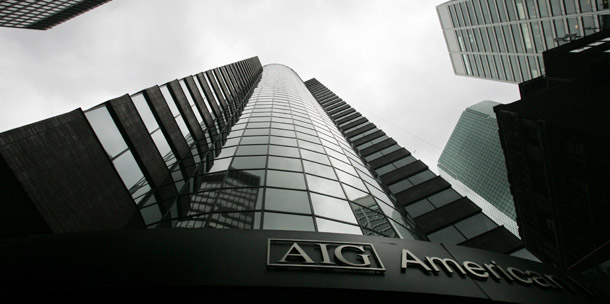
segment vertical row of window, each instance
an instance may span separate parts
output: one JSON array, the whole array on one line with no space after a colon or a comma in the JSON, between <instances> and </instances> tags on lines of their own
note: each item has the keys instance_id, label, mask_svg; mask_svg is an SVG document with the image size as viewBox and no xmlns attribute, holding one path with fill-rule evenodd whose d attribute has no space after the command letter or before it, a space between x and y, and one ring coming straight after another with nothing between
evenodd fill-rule
<instances>
[{"instance_id":1,"label":"vertical row of window","mask_svg":"<svg viewBox=\"0 0 610 304\"><path fill-rule=\"evenodd\" d=\"M215 115L211 117L209 108L218 106L220 93L217 85L238 87L232 82L237 82L239 77L246 77L255 75L251 62L243 61L222 68L232 69L233 73L230 77L225 75L217 78L214 74L202 75L195 80L199 93L198 97L202 97L207 109L201 109L195 104L193 92L187 86L185 81L188 77L179 81L179 89L166 84L159 87L162 96L186 144L190 149L190 155L176 155L179 153L168 141L170 137L162 126L152 106L153 104L145 91L130 96L134 106L153 142L170 173L163 185L155 185L156 189L152 189L144 173L146 164L140 164L136 159L121 133L121 124L111 116L106 103L86 111L85 114L102 145L108 154L125 185L140 208L145 223L150 224L158 222L165 216L172 216L168 214L177 214L177 207L175 202L162 202L160 197L168 198L157 193L176 193L181 191L190 175L197 170L205 170L205 158L213 159L213 153L215 145L222 145L222 139L229 131L228 127L221 130L220 126L226 126L225 118L220 115ZM205 137L197 141L192 135L180 109L176 96L186 96L186 97L199 126ZM212 96L209 91L205 93L202 87L209 88L211 84L215 85ZM197 83L206 80L206 84ZM205 116L210 117L206 122ZM182 92L175 92L181 88ZM248 90L247 86L241 89Z\"/></svg>"},{"instance_id":2,"label":"vertical row of window","mask_svg":"<svg viewBox=\"0 0 610 304\"><path fill-rule=\"evenodd\" d=\"M402 149L399 145L395 144L385 133L377 128L372 124L364 119L348 105L344 105L344 102L333 94L326 94L323 92L331 92L319 83L312 82L309 86L310 89L324 109L329 113L331 119L336 122L346 138L352 143L359 143L354 147L359 152L361 157L368 163L378 160L384 156L392 154L397 151ZM393 168L395 169L415 161L412 156L407 156L394 162L398 166ZM392 163L383 166L383 173L387 173L394 169L388 170L394 164ZM383 147L375 151L370 151L369 147L382 143ZM395 199L390 188L388 189L389 196L392 200L393 206ZM365 148L369 152L365 155L361 153ZM381 176L379 172L375 171L376 175ZM362 121L354 125L352 122ZM363 142L364 138L369 139ZM407 218L407 221L411 222L411 220ZM436 175L432 174L431 178ZM420 180L425 181L425 179Z\"/></svg>"}]
</instances>

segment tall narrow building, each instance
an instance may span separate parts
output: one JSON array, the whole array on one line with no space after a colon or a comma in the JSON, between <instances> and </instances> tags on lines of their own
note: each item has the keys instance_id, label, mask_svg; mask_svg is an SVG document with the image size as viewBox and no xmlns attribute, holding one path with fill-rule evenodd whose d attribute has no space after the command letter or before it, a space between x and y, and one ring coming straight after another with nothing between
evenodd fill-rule
<instances>
[{"instance_id":1,"label":"tall narrow building","mask_svg":"<svg viewBox=\"0 0 610 304\"><path fill-rule=\"evenodd\" d=\"M515 83L519 83L538 77L545 73L542 52L568 42L600 31L610 26L610 12L607 0L451 0L436 7L455 75L464 76Z\"/></svg>"},{"instance_id":2,"label":"tall narrow building","mask_svg":"<svg viewBox=\"0 0 610 304\"><path fill-rule=\"evenodd\" d=\"M481 208L485 214L498 224L503 225L511 232L518 237L519 235L514 204L509 185L504 157L498 134L498 126L493 107L500 104L492 101L482 101L465 109L453 131L439 159L438 164L440 175L451 183L454 188L461 194L468 197Z\"/></svg>"},{"instance_id":3,"label":"tall narrow building","mask_svg":"<svg viewBox=\"0 0 610 304\"><path fill-rule=\"evenodd\" d=\"M488 220L474 203L458 194L445 181L314 78L304 83L293 69L277 63L262 66L257 56L116 98L84 111L78 110L0 134L0 186L6 198L0 228L5 238L0 241L0 291L13 292L34 285L45 291L88 291L108 287L130 292L149 291L175 293L227 292L261 295L279 300L286 296L325 296L337 299L347 295L370 299L403 291L415 300L456 300L528 303L532 299L566 300L574 302L600 297L584 277L510 255L520 256L523 244L510 232ZM539 275L548 274L553 282ZM524 284L511 283L520 278Z\"/></svg>"}]
</instances>

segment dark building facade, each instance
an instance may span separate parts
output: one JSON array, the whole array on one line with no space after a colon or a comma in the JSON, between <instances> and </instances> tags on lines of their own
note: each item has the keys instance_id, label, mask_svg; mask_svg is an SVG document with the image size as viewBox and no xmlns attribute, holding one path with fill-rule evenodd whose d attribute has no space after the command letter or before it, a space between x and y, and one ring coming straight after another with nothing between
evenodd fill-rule
<instances>
[{"instance_id":1,"label":"dark building facade","mask_svg":"<svg viewBox=\"0 0 610 304\"><path fill-rule=\"evenodd\" d=\"M607 31L590 36L543 53L547 75L521 84L521 100L494 108L497 115L502 145L506 160L508 174L515 203L521 235L528 249L543 261L578 271L588 271L608 274L610 262L610 225L605 215L610 211L610 202L606 187L610 181L610 135L608 94L607 85L609 78L610 36Z\"/></svg>"},{"instance_id":2,"label":"dark building facade","mask_svg":"<svg viewBox=\"0 0 610 304\"><path fill-rule=\"evenodd\" d=\"M600 299L600 291L576 274L506 255L518 255L523 244L505 229L487 221L480 208L451 189L450 185L315 79L304 82L291 68L277 64L262 66L257 56L110 100L88 110L78 110L0 134L0 150L6 213L2 214L2 280L8 291L44 282L44 290L77 286L77 290L111 286L134 292L133 287L202 291L217 288L255 294L282 287L285 292L299 295L332 293L335 298L345 293L369 296L404 291L421 300L448 299L481 302L499 301L525 303L541 298L574 302Z\"/></svg>"},{"instance_id":3,"label":"dark building facade","mask_svg":"<svg viewBox=\"0 0 610 304\"><path fill-rule=\"evenodd\" d=\"M5 27L30 29L41 30L46 30L86 12L111 0L56 0L52 1L38 0L22 1L8 0L0 2L0 26Z\"/></svg>"}]
</instances>

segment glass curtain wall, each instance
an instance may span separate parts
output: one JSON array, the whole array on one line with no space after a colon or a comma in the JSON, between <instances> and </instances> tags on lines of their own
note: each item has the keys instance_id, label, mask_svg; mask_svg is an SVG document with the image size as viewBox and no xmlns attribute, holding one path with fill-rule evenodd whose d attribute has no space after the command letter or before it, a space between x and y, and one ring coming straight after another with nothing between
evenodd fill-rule
<instances>
[{"instance_id":1,"label":"glass curtain wall","mask_svg":"<svg viewBox=\"0 0 610 304\"><path fill-rule=\"evenodd\" d=\"M602 30L609 27L608 19L610 15L607 1L603 0L453 0L437 6L456 74L517 83L529 80L545 74L542 59L542 52L579 38Z\"/></svg>"},{"instance_id":2,"label":"glass curtain wall","mask_svg":"<svg viewBox=\"0 0 610 304\"><path fill-rule=\"evenodd\" d=\"M414 238L400 214L392 206L392 202L305 86L297 74L285 65L265 65L261 79L228 136L227 140L209 172L197 174L190 179L177 201L178 216L166 219L174 227L197 228L202 227L256 229L272 229L329 232L392 237Z\"/></svg>"}]
</instances>

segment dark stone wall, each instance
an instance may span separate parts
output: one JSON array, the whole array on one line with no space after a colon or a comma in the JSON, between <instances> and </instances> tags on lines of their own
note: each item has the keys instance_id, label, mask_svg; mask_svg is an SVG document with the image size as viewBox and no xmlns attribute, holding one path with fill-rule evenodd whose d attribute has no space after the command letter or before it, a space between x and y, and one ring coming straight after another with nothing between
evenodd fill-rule
<instances>
[{"instance_id":1,"label":"dark stone wall","mask_svg":"<svg viewBox=\"0 0 610 304\"><path fill-rule=\"evenodd\" d=\"M78 109L58 116L0 134L0 153L5 162L1 167L11 170L14 177L11 183L18 182L23 191L12 189L12 200L4 201L3 204L23 204L7 209L14 211L21 208L24 214L11 214L16 217L23 217L27 223L34 223L40 230L29 227L15 227L14 233L22 234L43 232L47 229L38 216L42 218L50 231L57 233L99 230L113 230L128 227L140 227L142 222L136 207L120 178L91 128L82 111ZM2 172L2 177L11 176L10 172Z\"/></svg>"}]
</instances>

